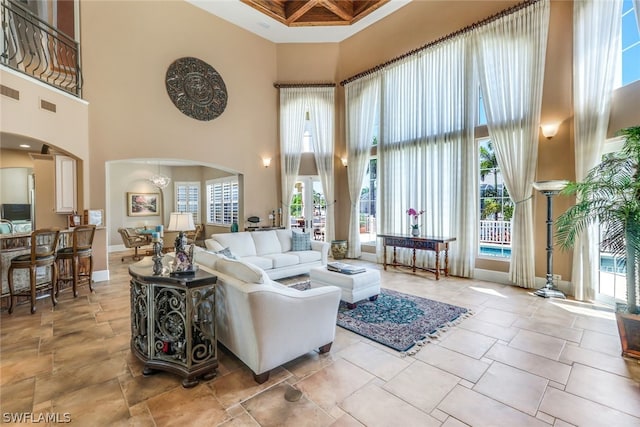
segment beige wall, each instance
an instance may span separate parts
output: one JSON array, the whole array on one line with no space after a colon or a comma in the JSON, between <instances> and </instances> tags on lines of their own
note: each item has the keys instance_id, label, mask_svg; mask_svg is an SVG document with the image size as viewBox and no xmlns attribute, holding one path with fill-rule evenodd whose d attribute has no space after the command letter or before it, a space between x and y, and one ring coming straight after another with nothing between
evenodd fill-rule
<instances>
[{"instance_id":1,"label":"beige wall","mask_svg":"<svg viewBox=\"0 0 640 427\"><path fill-rule=\"evenodd\" d=\"M81 32L84 85L83 96L90 104L79 102L59 113L54 125L48 112L25 110L21 102L37 103L39 88L27 89L19 102L1 96L2 131L19 133L54 145L84 160L85 207L105 209L123 199L125 190L139 185L157 170L140 168L128 171L131 181L112 189L107 181L107 162L134 159L180 159L238 174L244 183L243 197L245 214L265 217L280 201L278 125L278 94L273 82L337 82L395 57L520 2L499 0L495 1L414 1L373 26L340 43L300 44L274 44L204 12L184 1L146 2L82 1L81 6ZM572 2L552 1L551 18L541 121L562 121L560 132L552 140L540 139L537 179L573 179L572 43L571 26ZM201 122L185 116L176 109L166 94L164 79L169 63L182 56L194 56L212 65L225 80L229 96L226 112L213 121ZM349 200L345 172L338 158L345 153L343 118L343 89L338 85L336 113L336 238L346 238ZM640 95L640 81L616 92L609 134L614 134L620 127L640 124L640 114L636 101ZM535 193L536 275L543 278L546 266L544 245L545 237L546 199ZM128 223L123 205L106 211L111 242L114 227ZM571 254L556 252L556 272L569 279ZM478 261L478 267L506 271L507 263ZM557 200L554 213L558 214L569 205L570 200ZM14 83L16 77L2 70L3 84ZM261 167L261 157L273 158L270 168ZM64 106L63 99L46 99ZM60 119L71 113L71 119Z\"/></svg>"},{"instance_id":2,"label":"beige wall","mask_svg":"<svg viewBox=\"0 0 640 427\"><path fill-rule=\"evenodd\" d=\"M20 150L6 149L0 149L0 168L29 168L29 169L33 167L33 162L28 152Z\"/></svg>"},{"instance_id":3,"label":"beige wall","mask_svg":"<svg viewBox=\"0 0 640 427\"><path fill-rule=\"evenodd\" d=\"M89 175L89 105L87 101L70 95L33 79L27 78L20 74L6 68L0 68L0 80L3 85L20 92L18 100L5 96L0 96L0 138L17 135L21 138L27 139L32 144L38 144L37 151L44 142L57 152L70 155L76 159L78 184L77 205L80 212L91 205L92 201L88 186L84 185ZM66 229L66 215L54 214L55 199L54 194L55 167L45 160L38 160L39 166L34 159L28 166L23 159L19 162L27 167L33 167L36 185L35 192L36 204L35 221L37 227L57 226ZM94 271L106 270L106 245L94 242ZM56 105L56 113L41 108L41 99ZM5 160L4 156L9 150L2 150L2 167L12 160L12 156Z\"/></svg>"},{"instance_id":4,"label":"beige wall","mask_svg":"<svg viewBox=\"0 0 640 427\"><path fill-rule=\"evenodd\" d=\"M277 204L279 183L277 176L278 162L274 161L269 169L261 166L261 157L277 158L277 90L272 86L276 79L276 45L208 14L184 1L158 2L81 2L83 69L85 77L84 95L91 105L90 135L92 148L91 157L91 193L100 204L92 208L102 208L107 200L105 162L134 158L179 159L243 174L245 178L244 206L263 216ZM222 115L211 121L199 121L182 114L169 99L165 87L165 76L168 66L177 59L186 56L197 57L214 67L224 79L228 93L227 107ZM138 170L139 183L151 174ZM124 218L110 218L116 224Z\"/></svg>"},{"instance_id":5,"label":"beige wall","mask_svg":"<svg viewBox=\"0 0 640 427\"><path fill-rule=\"evenodd\" d=\"M103 162L116 158L145 157L152 149L154 157L170 157L202 161L246 175L244 201L248 213L264 217L280 200L277 126L277 91L271 86L275 82L337 82L429 42L520 2L500 1L413 2L371 27L340 43L298 44L272 44L185 4L172 2L159 4L151 10L143 3L128 4L126 10L104 2L83 4L83 28L91 29L83 34L84 68L101 84L93 86L88 82L84 90L96 117L91 126L92 148L92 190L99 192L103 186L100 168ZM564 1L552 1L541 122L562 121L560 132L552 140L540 139L537 179L573 179L572 84L572 3ZM229 92L229 104L224 114L211 122L201 123L180 114L169 101L162 81L167 65L179 56L194 55L214 66L224 78ZM338 159L346 150L343 135L343 88L337 86L336 173L336 238L346 238L349 200L345 172ZM534 193L536 244L536 275L543 278L546 270L545 242L546 198ZM633 92L616 93L612 124L629 125L640 122L637 109L616 108L620 103L629 104L640 90L636 85ZM571 254L556 251L554 271L570 280ZM120 57L123 63L136 63L125 73L113 75L112 57ZM121 35L112 40L102 38L112 20L120 22ZM506 271L508 263L478 260L478 267ZM553 215L559 214L570 205L571 200L557 198ZM260 168L260 159L264 155L274 159L270 168ZM179 43L173 37L178 31L181 35ZM205 42L213 39L226 41L222 43ZM177 139L181 149L172 148ZM202 146L216 146L215 152ZM141 53L138 47L150 45Z\"/></svg>"},{"instance_id":6,"label":"beige wall","mask_svg":"<svg viewBox=\"0 0 640 427\"><path fill-rule=\"evenodd\" d=\"M201 200L204 200L207 180L224 177L232 174L221 170L199 165L187 166L158 166L154 160L146 161L112 161L107 164L108 187L107 194L109 195L107 212L110 217L108 223L109 246L119 246L123 244L117 229L121 227L149 227L162 224L166 227L169 222L170 213L174 211L175 202L174 189L174 183L183 181L194 182L199 182L201 187ZM126 196L127 192L154 193L160 194L160 214L152 216L127 216ZM148 177L160 173L171 178L170 186L161 191L149 182ZM205 214L203 210L199 222L205 222ZM204 204L201 209L206 209Z\"/></svg>"},{"instance_id":7,"label":"beige wall","mask_svg":"<svg viewBox=\"0 0 640 427\"><path fill-rule=\"evenodd\" d=\"M453 2L412 2L374 26L366 29L340 44L339 79L344 79L403 54L493 14L517 2L495 1L457 1ZM574 162L572 91L572 2L553 0L551 4L549 35L546 59L545 80L541 117L541 123L562 122L558 135L549 141L540 135L538 156L537 180L560 179L575 179ZM640 124L640 111L637 107L637 100L640 96L640 81L615 92L609 135L624 127ZM534 196L534 207L536 276L544 278L546 270L546 197L536 192ZM554 255L554 273L561 274L564 280L571 280L571 253L555 250ZM348 206L339 203L336 208L336 238L345 238L347 234L347 225L339 219L348 217ZM477 267L499 271L508 271L508 262L477 259ZM570 198L556 197L554 201L554 217L568 208L572 202ZM336 168L338 185L338 198L347 198L345 174L340 174L340 168ZM344 152L344 140L340 137L337 141L336 152ZM476 129L476 137L485 136L483 129ZM339 136L344 135L344 131L340 129Z\"/></svg>"}]
</instances>

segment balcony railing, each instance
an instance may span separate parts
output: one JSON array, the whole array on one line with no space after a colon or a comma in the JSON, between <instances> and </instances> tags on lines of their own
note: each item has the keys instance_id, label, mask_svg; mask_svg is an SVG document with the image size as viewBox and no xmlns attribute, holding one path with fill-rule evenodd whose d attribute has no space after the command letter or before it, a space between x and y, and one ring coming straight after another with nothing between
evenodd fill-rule
<instances>
[{"instance_id":1,"label":"balcony railing","mask_svg":"<svg viewBox=\"0 0 640 427\"><path fill-rule=\"evenodd\" d=\"M2 53L0 57L0 63L10 68L33 77L52 86L77 96L81 95L81 78L79 48L79 44L71 38L37 17L19 3L12 0L1 0L2 24Z\"/></svg>"},{"instance_id":2,"label":"balcony railing","mask_svg":"<svg viewBox=\"0 0 640 427\"><path fill-rule=\"evenodd\" d=\"M511 221L491 220L480 220L480 243L502 244L500 245L510 246L511 242Z\"/></svg>"}]
</instances>

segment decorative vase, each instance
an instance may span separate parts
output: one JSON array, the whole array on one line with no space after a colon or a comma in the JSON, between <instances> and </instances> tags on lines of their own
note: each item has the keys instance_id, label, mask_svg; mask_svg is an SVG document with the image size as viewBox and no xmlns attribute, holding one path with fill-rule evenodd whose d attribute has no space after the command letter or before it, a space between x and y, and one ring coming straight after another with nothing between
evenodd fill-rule
<instances>
[{"instance_id":1,"label":"decorative vase","mask_svg":"<svg viewBox=\"0 0 640 427\"><path fill-rule=\"evenodd\" d=\"M331 243L331 247L332 257L337 260L338 259L344 259L346 255L348 246L347 241L348 240L333 240Z\"/></svg>"},{"instance_id":2,"label":"decorative vase","mask_svg":"<svg viewBox=\"0 0 640 427\"><path fill-rule=\"evenodd\" d=\"M416 237L420 235L420 231L419 228L415 227L412 227L411 232L412 236Z\"/></svg>"}]
</instances>

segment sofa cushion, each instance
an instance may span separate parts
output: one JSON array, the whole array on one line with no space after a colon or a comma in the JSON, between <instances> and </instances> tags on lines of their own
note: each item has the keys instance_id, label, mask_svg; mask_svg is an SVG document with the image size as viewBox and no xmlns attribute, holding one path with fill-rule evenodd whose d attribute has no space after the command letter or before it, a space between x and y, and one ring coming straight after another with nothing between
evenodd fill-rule
<instances>
[{"instance_id":1,"label":"sofa cushion","mask_svg":"<svg viewBox=\"0 0 640 427\"><path fill-rule=\"evenodd\" d=\"M215 240L211 239L205 239L205 243L206 249L217 251L223 250L224 248L222 245Z\"/></svg>"},{"instance_id":2,"label":"sofa cushion","mask_svg":"<svg viewBox=\"0 0 640 427\"><path fill-rule=\"evenodd\" d=\"M222 245L222 247L229 247L235 256L240 258L247 256L253 256L257 255L254 242L250 232L240 232L236 233L225 233L212 235L212 238Z\"/></svg>"},{"instance_id":3,"label":"sofa cushion","mask_svg":"<svg viewBox=\"0 0 640 427\"><path fill-rule=\"evenodd\" d=\"M268 230L266 231L254 232L250 234L254 241L256 253L259 256L270 254L275 254L282 253L282 248L279 240L275 231L276 230Z\"/></svg>"},{"instance_id":4,"label":"sofa cushion","mask_svg":"<svg viewBox=\"0 0 640 427\"><path fill-rule=\"evenodd\" d=\"M285 254L274 254L264 256L272 260L272 264L273 268L277 268L286 267L299 264L301 259L297 256L289 253Z\"/></svg>"},{"instance_id":5,"label":"sofa cushion","mask_svg":"<svg viewBox=\"0 0 640 427\"><path fill-rule=\"evenodd\" d=\"M253 265L238 260L234 260L225 258L222 258L216 261L216 270L222 273L248 283L264 283L263 275L263 271L259 268Z\"/></svg>"},{"instance_id":6,"label":"sofa cushion","mask_svg":"<svg viewBox=\"0 0 640 427\"><path fill-rule=\"evenodd\" d=\"M217 261L223 257L215 252L213 251L202 250L204 251L196 251L194 254L194 262L196 263L215 270Z\"/></svg>"},{"instance_id":7,"label":"sofa cushion","mask_svg":"<svg viewBox=\"0 0 640 427\"><path fill-rule=\"evenodd\" d=\"M283 253L291 251L292 245L292 230L290 229L287 229L283 230L275 230L278 238L280 242L282 250Z\"/></svg>"},{"instance_id":8,"label":"sofa cushion","mask_svg":"<svg viewBox=\"0 0 640 427\"><path fill-rule=\"evenodd\" d=\"M292 251L300 251L311 250L310 233L292 232Z\"/></svg>"},{"instance_id":9,"label":"sofa cushion","mask_svg":"<svg viewBox=\"0 0 640 427\"><path fill-rule=\"evenodd\" d=\"M273 267L273 262L271 258L265 257L254 256L250 256L248 257L242 257L241 261L253 264L253 265L258 267L264 270L272 269Z\"/></svg>"},{"instance_id":10,"label":"sofa cushion","mask_svg":"<svg viewBox=\"0 0 640 427\"><path fill-rule=\"evenodd\" d=\"M296 256L299 260L300 264L317 261L320 261L322 257L320 252L318 251L294 251L296 252L291 252L291 254Z\"/></svg>"}]
</instances>

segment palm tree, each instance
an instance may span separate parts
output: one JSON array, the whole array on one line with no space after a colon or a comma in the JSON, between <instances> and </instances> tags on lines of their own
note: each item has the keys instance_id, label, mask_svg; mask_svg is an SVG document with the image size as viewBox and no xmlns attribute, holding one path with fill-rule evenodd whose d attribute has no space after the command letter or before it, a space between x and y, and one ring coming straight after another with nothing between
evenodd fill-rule
<instances>
[{"instance_id":1,"label":"palm tree","mask_svg":"<svg viewBox=\"0 0 640 427\"><path fill-rule=\"evenodd\" d=\"M583 182L569 183L562 193L577 196L577 203L560 216L556 222L557 230L556 239L563 249L573 248L578 236L592 224L599 224L601 231L601 248L626 259L627 304L626 311L632 314L639 314L637 297L640 289L637 274L640 258L640 127L630 127L619 132L625 137L625 143L621 151L608 156L597 166L590 170Z\"/></svg>"},{"instance_id":2,"label":"palm tree","mask_svg":"<svg viewBox=\"0 0 640 427\"><path fill-rule=\"evenodd\" d=\"M494 178L494 189L497 195L498 186L496 170L497 172L498 165L495 153L493 149L492 141L489 140L486 147L480 145L480 177L483 182L487 175L492 173ZM494 213L496 222L499 218L499 210L496 210Z\"/></svg>"}]
</instances>

